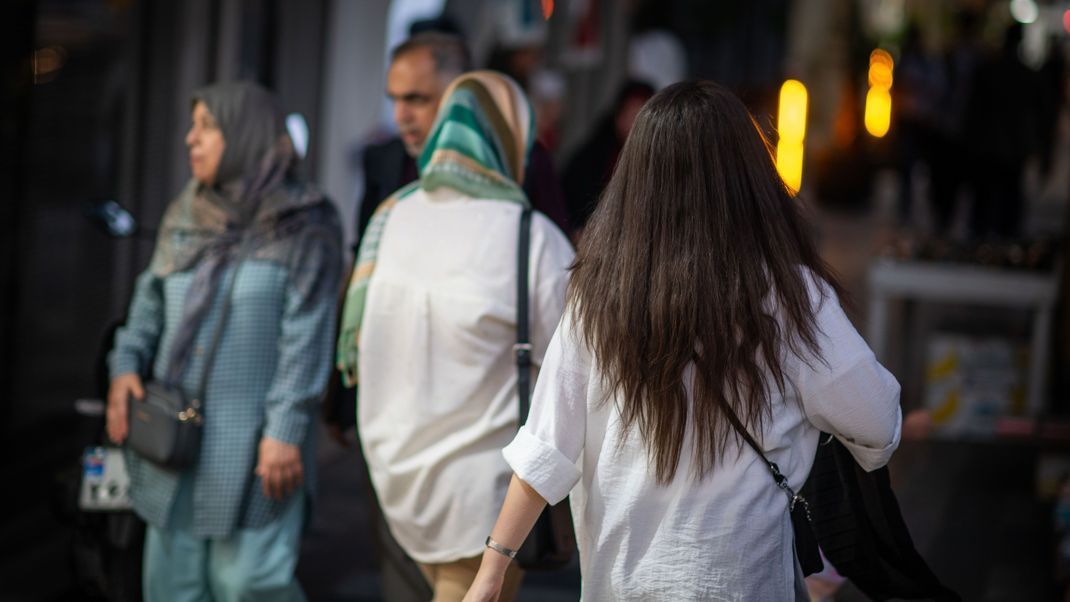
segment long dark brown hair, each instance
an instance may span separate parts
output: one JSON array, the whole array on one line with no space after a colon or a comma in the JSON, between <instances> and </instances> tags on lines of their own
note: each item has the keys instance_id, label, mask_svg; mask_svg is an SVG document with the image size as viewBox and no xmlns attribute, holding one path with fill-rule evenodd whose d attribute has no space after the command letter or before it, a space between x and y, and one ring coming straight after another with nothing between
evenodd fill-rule
<instances>
[{"instance_id":1,"label":"long dark brown hair","mask_svg":"<svg viewBox=\"0 0 1070 602\"><path fill-rule=\"evenodd\" d=\"M767 143L747 109L731 92L711 82L686 82L670 86L649 100L639 113L609 184L580 242L569 291L571 309L611 391L616 391L625 433L636 427L645 441L658 482L671 482L679 465L688 419L692 423L694 442L694 477L700 478L710 471L732 438L741 443L724 414L729 406L757 439L770 410L769 397L774 386L782 393L789 384L784 368L785 352L802 357L807 350L817 351L818 330L803 267L842 293L829 269L820 258L796 202L777 173ZM683 373L694 361L693 404L689 405Z\"/></svg>"}]
</instances>

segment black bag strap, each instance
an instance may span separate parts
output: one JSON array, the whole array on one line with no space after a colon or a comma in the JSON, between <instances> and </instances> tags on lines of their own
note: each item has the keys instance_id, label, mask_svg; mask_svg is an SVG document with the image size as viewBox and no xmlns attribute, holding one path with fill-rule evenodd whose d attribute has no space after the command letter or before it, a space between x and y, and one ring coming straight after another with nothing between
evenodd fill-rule
<instances>
[{"instance_id":1,"label":"black bag strap","mask_svg":"<svg viewBox=\"0 0 1070 602\"><path fill-rule=\"evenodd\" d=\"M201 377L195 395L190 404L194 410L200 411L203 405L209 379L214 363L214 356L218 349L229 313L234 291L242 264L250 251L249 237L247 234L242 240L226 290L220 317L213 333L210 345L205 356Z\"/></svg>"},{"instance_id":2,"label":"black bag strap","mask_svg":"<svg viewBox=\"0 0 1070 602\"><path fill-rule=\"evenodd\" d=\"M808 521L811 521L809 504L805 498L793 490L788 483L787 479L780 471L778 465L767 458L759 446L746 429L729 403L726 401L721 405L725 415L733 427L765 463L778 487L784 490L789 500L789 512L793 512L797 503L801 503Z\"/></svg>"},{"instance_id":3,"label":"black bag strap","mask_svg":"<svg viewBox=\"0 0 1070 602\"><path fill-rule=\"evenodd\" d=\"M517 340L513 347L517 369L517 388L519 404L519 419L518 426L522 426L527 420L530 401L531 355L532 349L529 332L529 286L528 282L529 268L531 221L532 210L524 207L520 217L517 259Z\"/></svg>"}]
</instances>

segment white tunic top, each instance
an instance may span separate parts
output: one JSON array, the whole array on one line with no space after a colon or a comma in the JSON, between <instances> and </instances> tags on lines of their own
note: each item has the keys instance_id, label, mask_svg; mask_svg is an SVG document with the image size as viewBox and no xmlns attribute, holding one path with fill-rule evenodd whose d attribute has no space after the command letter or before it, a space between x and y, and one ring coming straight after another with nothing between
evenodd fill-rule
<instances>
[{"instance_id":1,"label":"white tunic top","mask_svg":"<svg viewBox=\"0 0 1070 602\"><path fill-rule=\"evenodd\" d=\"M395 206L383 232L360 335L358 418L360 436L374 487L393 535L413 559L424 563L444 562L480 555L502 503L512 473L499 452L517 433L518 404L513 346L516 340L516 276L520 206L512 202L471 199L446 188L429 193L419 190ZM538 366L562 312L572 248L562 232L543 215L535 213L532 218L529 277L532 362Z\"/></svg>"},{"instance_id":2,"label":"white tunic top","mask_svg":"<svg viewBox=\"0 0 1070 602\"><path fill-rule=\"evenodd\" d=\"M689 476L693 447L689 425L675 479L667 486L658 485L648 465L646 448L634 430L618 447L621 425L615 399L606 404L602 378L577 328L566 315L551 341L534 394L529 420L503 454L517 474L551 504L570 494L580 556L584 599L591 600L718 600L781 601L795 599L795 566L793 536L786 498L756 453L745 445L740 454L733 445L707 478L697 482ZM821 351L828 365L813 360L810 366L791 355L784 368L795 386L784 398L773 392L772 415L760 440L767 458L777 463L796 490L803 484L812 465L820 429L838 435L864 469L873 470L885 464L900 440L899 383L879 363L843 313L832 290L822 284L829 296L817 312ZM819 302L815 286L811 286L811 300ZM690 384L693 367L683 376Z\"/></svg>"}]
</instances>

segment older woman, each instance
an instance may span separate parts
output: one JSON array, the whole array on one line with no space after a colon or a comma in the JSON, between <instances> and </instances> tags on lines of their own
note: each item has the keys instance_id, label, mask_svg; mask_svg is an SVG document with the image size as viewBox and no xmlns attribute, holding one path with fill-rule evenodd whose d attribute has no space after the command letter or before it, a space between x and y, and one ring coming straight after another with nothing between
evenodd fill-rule
<instances>
[{"instance_id":1,"label":"older woman","mask_svg":"<svg viewBox=\"0 0 1070 602\"><path fill-rule=\"evenodd\" d=\"M108 436L121 443L129 434L128 404L144 397L146 376L193 395L204 382L203 431L197 463L175 471L131 452L128 457L134 508L148 523L143 584L147 600L303 600L294 576L299 540L313 486L315 449L314 408L323 391L329 369L337 290L341 268L341 236L335 209L317 190L294 176L295 154L274 96L252 83L216 84L194 93L191 129L186 138L193 178L165 213L152 262L137 282L127 322L118 334L109 362L112 376L107 413ZM214 364L206 371L203 366L208 355ZM218 345L212 344L221 320Z\"/></svg>"},{"instance_id":2,"label":"older woman","mask_svg":"<svg viewBox=\"0 0 1070 602\"><path fill-rule=\"evenodd\" d=\"M484 541L505 492L510 471L499 451L516 433L519 410L514 346L517 330L517 253L521 210L531 206L522 188L524 169L532 141L532 114L527 99L515 82L495 72L483 71L460 75L447 89L419 163L421 180L398 191L380 206L365 235L348 293L339 343L339 366L351 384L359 378L358 427L374 487L390 530L400 545L420 566L434 592L434 601L460 600L475 574ZM574 254L564 234L545 216L535 213L531 222L529 290L532 360L538 366L563 308L567 271ZM521 574L515 569L506 576L506 600L517 590Z\"/></svg>"}]
</instances>

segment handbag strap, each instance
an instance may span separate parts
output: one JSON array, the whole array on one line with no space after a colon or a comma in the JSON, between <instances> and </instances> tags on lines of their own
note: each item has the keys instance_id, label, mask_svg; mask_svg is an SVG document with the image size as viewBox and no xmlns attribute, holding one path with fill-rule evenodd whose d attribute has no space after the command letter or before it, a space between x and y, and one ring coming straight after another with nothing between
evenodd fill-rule
<instances>
[{"instance_id":1,"label":"handbag strap","mask_svg":"<svg viewBox=\"0 0 1070 602\"><path fill-rule=\"evenodd\" d=\"M726 400L722 405L725 415L733 427L744 439L747 443L764 462L778 487L784 490L789 500L789 512L794 511L796 504L801 502L805 512L807 520L811 520L809 504L806 499L791 488L785 476L781 473L777 464L767 458L757 443L744 426L733 409Z\"/></svg>"},{"instance_id":2,"label":"handbag strap","mask_svg":"<svg viewBox=\"0 0 1070 602\"><path fill-rule=\"evenodd\" d=\"M531 208L524 208L520 217L517 260L517 333L516 342L513 347L517 369L517 388L519 404L519 426L523 425L528 417L530 398L531 358L532 346L529 339L529 286L528 281L530 248Z\"/></svg>"},{"instance_id":3,"label":"handbag strap","mask_svg":"<svg viewBox=\"0 0 1070 602\"><path fill-rule=\"evenodd\" d=\"M213 367L215 354L220 344L230 308L240 269L250 250L249 236L247 233L242 239L225 294L220 317L213 332L212 339L206 354L200 380L195 395L190 404L193 410L200 411L203 405L209 378Z\"/></svg>"}]
</instances>

